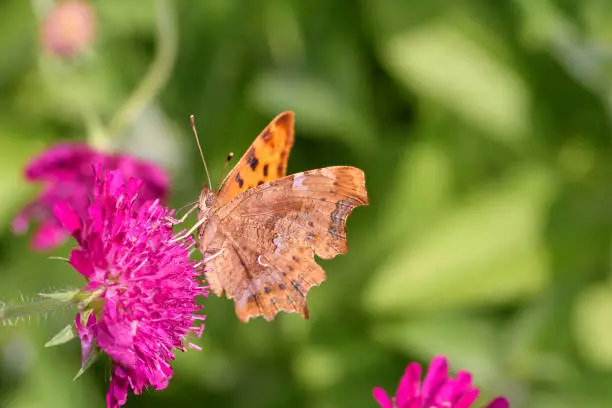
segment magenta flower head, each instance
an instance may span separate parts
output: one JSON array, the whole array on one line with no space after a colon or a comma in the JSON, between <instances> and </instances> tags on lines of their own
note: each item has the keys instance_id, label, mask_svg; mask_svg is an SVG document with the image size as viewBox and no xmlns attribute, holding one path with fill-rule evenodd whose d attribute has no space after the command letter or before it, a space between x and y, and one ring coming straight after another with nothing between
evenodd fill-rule
<instances>
[{"instance_id":1,"label":"magenta flower head","mask_svg":"<svg viewBox=\"0 0 612 408\"><path fill-rule=\"evenodd\" d=\"M472 377L468 372L459 371L454 379L449 376L447 359L442 356L437 356L432 361L424 379L421 383L422 368L418 363L410 363L407 367L404 375L401 379L395 397L389 397L385 391L378 387L374 388L373 393L375 399L382 408L471 408L478 397L479 390L472 385ZM504 398L496 398L485 408L509 408L509 402Z\"/></svg>"},{"instance_id":2,"label":"magenta flower head","mask_svg":"<svg viewBox=\"0 0 612 408\"><path fill-rule=\"evenodd\" d=\"M31 245L34 250L42 251L51 249L63 243L69 235L53 215L53 208L56 203L67 202L80 218L86 216L94 185L93 164L107 170L121 170L126 177L134 177L143 180L143 185L135 204L141 204L146 201L158 198L164 200L167 194L169 185L169 177L160 167L128 155L111 155L98 152L86 144L71 144L63 143L52 147L33 159L24 170L27 181L43 183L43 189L39 196L25 206L13 221L13 230L19 234L27 232L30 220L41 224L32 239Z\"/></svg>"},{"instance_id":3,"label":"magenta flower head","mask_svg":"<svg viewBox=\"0 0 612 408\"><path fill-rule=\"evenodd\" d=\"M129 388L139 395L147 386L158 390L167 387L173 372L170 364L177 350L185 351L186 347L200 349L187 341L189 336L200 336L204 327L197 298L208 294L207 289L199 279L202 274L200 263L191 260L190 256L194 249L193 237L179 238L173 234L172 226L177 222L169 211L156 200L140 205L144 182L133 178L126 182L120 170L97 175L92 193L92 202L82 216L71 208L70 203L57 203L53 212L79 245L70 254L70 263L87 281L87 285L77 294L81 311L77 314L75 325L81 342L83 370L102 352L110 356L113 366L107 400L108 408L121 407L126 401Z\"/></svg>"}]
</instances>

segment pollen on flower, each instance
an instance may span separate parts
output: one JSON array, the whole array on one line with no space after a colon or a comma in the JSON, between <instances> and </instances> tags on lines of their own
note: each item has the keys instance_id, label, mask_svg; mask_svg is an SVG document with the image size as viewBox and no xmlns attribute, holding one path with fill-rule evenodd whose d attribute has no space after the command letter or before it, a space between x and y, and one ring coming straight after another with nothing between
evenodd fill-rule
<instances>
[{"instance_id":1,"label":"pollen on flower","mask_svg":"<svg viewBox=\"0 0 612 408\"><path fill-rule=\"evenodd\" d=\"M158 390L167 387L173 372L170 363L175 357L176 350L201 349L188 339L202 335L204 317L196 300L208 295L207 288L200 279L202 275L201 263L189 259L195 244L191 236L176 241L177 234L173 234L172 212L155 201L143 206L137 205L144 181L133 179L126 180L120 170L101 174L98 169L91 203L86 210L87 216L80 216L66 203L58 203L54 209L56 216L79 244L70 254L70 263L88 281L82 292L96 294L82 308L75 321L82 344L84 365L92 350L100 350L112 358L113 368L107 400L107 407L119 407L125 403L129 389L139 395L147 386Z\"/></svg>"}]
</instances>

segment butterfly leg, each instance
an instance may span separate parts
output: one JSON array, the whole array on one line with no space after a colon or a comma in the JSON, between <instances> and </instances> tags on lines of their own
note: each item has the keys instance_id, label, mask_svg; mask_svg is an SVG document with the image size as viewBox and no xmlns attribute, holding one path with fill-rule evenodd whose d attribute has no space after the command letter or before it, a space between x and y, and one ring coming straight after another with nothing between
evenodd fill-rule
<instances>
[{"instance_id":1,"label":"butterfly leg","mask_svg":"<svg viewBox=\"0 0 612 408\"><path fill-rule=\"evenodd\" d=\"M206 263L221 255L225 250L225 248L223 248L221 249L212 255L202 260L203 263Z\"/></svg>"},{"instance_id":2,"label":"butterfly leg","mask_svg":"<svg viewBox=\"0 0 612 408\"><path fill-rule=\"evenodd\" d=\"M68 258L57 256L49 256L48 259L53 260L59 260L67 262L71 262L70 261Z\"/></svg>"}]
</instances>

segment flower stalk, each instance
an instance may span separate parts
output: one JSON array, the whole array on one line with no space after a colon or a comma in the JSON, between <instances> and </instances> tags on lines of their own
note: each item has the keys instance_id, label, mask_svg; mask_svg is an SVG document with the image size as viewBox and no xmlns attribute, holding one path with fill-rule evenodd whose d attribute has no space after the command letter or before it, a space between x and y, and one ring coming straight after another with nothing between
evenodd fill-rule
<instances>
[{"instance_id":1,"label":"flower stalk","mask_svg":"<svg viewBox=\"0 0 612 408\"><path fill-rule=\"evenodd\" d=\"M144 78L109 123L107 135L109 139L114 139L123 133L126 127L139 115L142 110L157 94L167 81L172 71L177 52L178 32L175 13L170 0L155 0L157 28L157 52L154 60Z\"/></svg>"},{"instance_id":2,"label":"flower stalk","mask_svg":"<svg viewBox=\"0 0 612 408\"><path fill-rule=\"evenodd\" d=\"M39 294L37 299L31 301L9 306L0 303L0 322L3 325L14 325L15 322L22 321L33 316L56 311L70 306L74 306L79 303L78 299L84 296L78 289L74 291L68 291L45 294Z\"/></svg>"}]
</instances>

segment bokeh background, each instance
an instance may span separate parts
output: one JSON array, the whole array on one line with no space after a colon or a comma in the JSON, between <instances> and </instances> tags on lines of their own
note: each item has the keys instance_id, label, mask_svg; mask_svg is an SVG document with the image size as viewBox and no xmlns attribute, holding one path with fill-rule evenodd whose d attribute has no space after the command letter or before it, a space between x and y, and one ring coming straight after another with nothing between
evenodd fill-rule
<instances>
[{"instance_id":1,"label":"bokeh background","mask_svg":"<svg viewBox=\"0 0 612 408\"><path fill-rule=\"evenodd\" d=\"M41 37L41 25L56 3L50 0L2 0L0 20L0 299L11 304L43 291L82 285L79 276L67 265L48 256L66 256L71 243L50 253L32 253L27 238L11 234L11 218L38 188L23 182L22 167L46 146L62 140L111 140L118 149L159 162L173 174L171 206L178 208L194 200L205 178L187 118L194 113L213 179L220 177L227 152L241 154L270 119L283 110L295 110L297 138L289 164L290 173L330 165L352 164L366 170L371 206L358 208L348 220L349 254L322 263L329 279L309 294L311 320L283 314L270 324L260 319L241 325L229 301L212 297L205 302L208 318L201 351L179 354L169 389L129 398L127 407L272 407L339 408L375 407L370 390L378 384L393 392L408 361L426 362L436 354L448 355L453 370L472 370L484 400L499 394L508 396L513 407L549 408L608 407L612 405L612 286L611 277L612 165L612 2L605 0L333 0L253 0L96 0L84 4L94 12L95 27L68 18L58 38ZM12 327L0 327L0 407L104 407L108 368L102 361L73 383L80 361L79 342L45 350L42 345L74 317L70 311L35 318ZM57 48L64 32L79 50Z\"/></svg>"}]
</instances>

